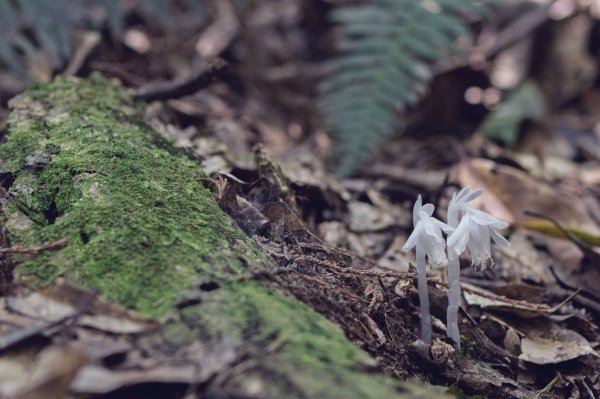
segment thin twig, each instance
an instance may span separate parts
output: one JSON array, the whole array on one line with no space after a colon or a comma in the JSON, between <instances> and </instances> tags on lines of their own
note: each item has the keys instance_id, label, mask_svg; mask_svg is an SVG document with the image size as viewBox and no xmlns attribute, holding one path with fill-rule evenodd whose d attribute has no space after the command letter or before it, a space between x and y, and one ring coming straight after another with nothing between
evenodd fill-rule
<instances>
[{"instance_id":1,"label":"thin twig","mask_svg":"<svg viewBox=\"0 0 600 399\"><path fill-rule=\"evenodd\" d=\"M66 239L62 239L52 243L47 243L37 247L28 247L30 248L22 247L16 247L0 248L0 254L6 254L10 253L17 254L25 254L36 255L43 251L59 249L66 247L68 245L68 241Z\"/></svg>"},{"instance_id":2,"label":"thin twig","mask_svg":"<svg viewBox=\"0 0 600 399\"><path fill-rule=\"evenodd\" d=\"M147 101L162 100L177 98L193 94L206 87L218 77L224 70L227 64L226 61L220 58L216 58L185 78L171 81L165 81L155 82L139 87L132 92L134 98Z\"/></svg>"}]
</instances>

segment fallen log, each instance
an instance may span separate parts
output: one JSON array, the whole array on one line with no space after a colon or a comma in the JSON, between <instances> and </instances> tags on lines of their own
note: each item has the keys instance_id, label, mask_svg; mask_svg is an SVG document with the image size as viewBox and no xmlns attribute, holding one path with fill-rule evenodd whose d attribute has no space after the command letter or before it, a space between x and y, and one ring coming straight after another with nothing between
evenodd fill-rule
<instances>
[{"instance_id":1,"label":"fallen log","mask_svg":"<svg viewBox=\"0 0 600 399\"><path fill-rule=\"evenodd\" d=\"M34 87L11 101L12 112L6 142L0 146L0 182L4 190L1 213L4 246L39 248L45 244L66 240L68 245L34 253L8 251L4 272L13 282L33 287L47 285L61 277L88 290L96 290L104 297L162 322L162 327L147 339L160 342L171 362L183 353L188 356L195 343L214 349L225 343L237 351L237 360L230 361L227 368L212 372L195 388L209 397L363 398L416 398L443 397L437 388L404 382L383 374L371 357L351 343L339 328L304 304L272 286L254 281L252 275L273 267L253 242L218 207L210 191L202 186L204 174L194 159L150 129L143 118L142 105L133 102L126 92L95 75L88 81L64 80Z\"/></svg>"}]
</instances>

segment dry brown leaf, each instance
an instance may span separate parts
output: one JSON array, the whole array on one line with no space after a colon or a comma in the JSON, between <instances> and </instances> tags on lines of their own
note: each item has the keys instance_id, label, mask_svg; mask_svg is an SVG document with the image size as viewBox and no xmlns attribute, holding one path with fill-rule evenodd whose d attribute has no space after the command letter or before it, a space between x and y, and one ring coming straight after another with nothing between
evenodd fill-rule
<instances>
[{"instance_id":1,"label":"dry brown leaf","mask_svg":"<svg viewBox=\"0 0 600 399\"><path fill-rule=\"evenodd\" d=\"M557 282L548 266L552 263L544 253L537 251L529 239L521 231L515 231L510 238L511 245L507 247L496 246L495 251L499 252L502 256L497 257L497 265L494 271L501 278L512 281L529 281L544 286Z\"/></svg>"},{"instance_id":2,"label":"dry brown leaf","mask_svg":"<svg viewBox=\"0 0 600 399\"><path fill-rule=\"evenodd\" d=\"M494 310L513 314L525 318L534 318L550 313L550 308L543 305L535 306L538 304L529 304L525 302L521 304L518 304L506 301L492 299L468 292L464 292L467 303L472 306L478 306L485 309Z\"/></svg>"},{"instance_id":3,"label":"dry brown leaf","mask_svg":"<svg viewBox=\"0 0 600 399\"><path fill-rule=\"evenodd\" d=\"M168 358L156 364L156 356L151 363L155 366L147 367L136 358L134 363L127 364L126 368L113 370L97 365L87 365L79 373L70 388L72 392L83 394L106 394L122 388L134 385L148 383L199 384L207 381L220 371L231 366L231 363L237 360L239 346L227 339L212 348L207 348L197 342L179 352L176 361Z\"/></svg>"},{"instance_id":4,"label":"dry brown leaf","mask_svg":"<svg viewBox=\"0 0 600 399\"><path fill-rule=\"evenodd\" d=\"M10 310L36 319L49 320L58 320L76 314L79 303L89 293L62 280L58 281L36 292L15 291L6 297L6 305ZM103 331L121 334L141 333L158 327L158 323L140 316L134 312L100 298L95 298L88 311L79 317L78 324L93 327Z\"/></svg>"},{"instance_id":5,"label":"dry brown leaf","mask_svg":"<svg viewBox=\"0 0 600 399\"><path fill-rule=\"evenodd\" d=\"M581 313L582 314L574 313L576 314L554 315L549 316L551 320L571 330L575 331L583 336L587 339L591 341L597 340L598 334L598 327L587 318L585 314Z\"/></svg>"},{"instance_id":6,"label":"dry brown leaf","mask_svg":"<svg viewBox=\"0 0 600 399\"><path fill-rule=\"evenodd\" d=\"M521 342L521 353L519 359L532 363L541 365L548 364L554 364L574 359L586 355L600 356L585 338L576 332L559 326L545 319L544 322L535 325L528 331L527 335Z\"/></svg>"},{"instance_id":7,"label":"dry brown leaf","mask_svg":"<svg viewBox=\"0 0 600 399\"><path fill-rule=\"evenodd\" d=\"M358 233L380 231L392 226L396 223L394 217L389 213L379 209L372 205L363 202L355 201L351 201L348 207L350 212L348 225L350 230Z\"/></svg>"},{"instance_id":8,"label":"dry brown leaf","mask_svg":"<svg viewBox=\"0 0 600 399\"><path fill-rule=\"evenodd\" d=\"M103 367L95 365L90 365L83 368L78 374L71 387L71 391L80 394L106 394L124 387L145 383L175 383L192 384L199 380L197 369L193 364L178 366L163 366L148 370L140 370L112 371Z\"/></svg>"},{"instance_id":9,"label":"dry brown leaf","mask_svg":"<svg viewBox=\"0 0 600 399\"><path fill-rule=\"evenodd\" d=\"M473 187L482 187L487 189L486 195L480 196L482 209L499 218L515 223L531 219L523 214L525 210L549 216L566 226L574 226L591 234L600 235L600 227L593 221L581 199L569 196L560 192L551 186L535 179L525 172L518 169L483 159L473 159L459 163L457 168L458 180L463 185L469 185Z\"/></svg>"},{"instance_id":10,"label":"dry brown leaf","mask_svg":"<svg viewBox=\"0 0 600 399\"><path fill-rule=\"evenodd\" d=\"M542 301L545 291L544 287L537 286L529 284L513 282L514 283L508 283L495 289L496 294L501 295L514 300L524 300L529 302L538 303Z\"/></svg>"},{"instance_id":11,"label":"dry brown leaf","mask_svg":"<svg viewBox=\"0 0 600 399\"><path fill-rule=\"evenodd\" d=\"M35 358L31 369L22 383L17 387L13 393L7 393L7 398L24 399L61 399L65 397L71 383L80 369L87 361L85 356L78 350L71 348L55 346L47 348L43 351Z\"/></svg>"}]
</instances>

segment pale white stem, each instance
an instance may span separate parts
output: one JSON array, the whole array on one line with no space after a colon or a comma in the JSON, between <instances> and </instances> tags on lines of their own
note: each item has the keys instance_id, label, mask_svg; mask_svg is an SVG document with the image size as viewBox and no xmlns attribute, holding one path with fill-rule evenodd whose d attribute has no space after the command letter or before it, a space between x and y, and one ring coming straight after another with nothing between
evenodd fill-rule
<instances>
[{"instance_id":1,"label":"pale white stem","mask_svg":"<svg viewBox=\"0 0 600 399\"><path fill-rule=\"evenodd\" d=\"M431 344L432 335L431 328L431 321L427 281L426 273L425 250L422 245L416 245L416 258L418 278L418 288L420 304L421 335L421 339L427 344Z\"/></svg>"},{"instance_id":2,"label":"pale white stem","mask_svg":"<svg viewBox=\"0 0 600 399\"><path fill-rule=\"evenodd\" d=\"M455 343L458 350L460 350L460 334L458 324L458 315L461 292L459 276L460 274L460 264L458 256L454 251L450 250L448 254L448 280L449 284L447 316L447 336L451 338Z\"/></svg>"}]
</instances>

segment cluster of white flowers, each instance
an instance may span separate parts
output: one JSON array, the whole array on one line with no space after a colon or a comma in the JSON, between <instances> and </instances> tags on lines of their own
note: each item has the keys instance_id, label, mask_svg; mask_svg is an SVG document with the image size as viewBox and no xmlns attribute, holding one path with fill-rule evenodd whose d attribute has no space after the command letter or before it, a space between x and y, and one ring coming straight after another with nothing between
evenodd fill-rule
<instances>
[{"instance_id":1,"label":"cluster of white flowers","mask_svg":"<svg viewBox=\"0 0 600 399\"><path fill-rule=\"evenodd\" d=\"M448 223L443 223L433 217L434 206L430 204L422 205L422 199L420 195L414 205L413 212L414 229L403 248L406 253L416 247L416 254L418 278L418 287L420 300L421 334L422 340L429 344L431 340L431 326L425 264L425 256L433 268L442 268L448 266L449 294L448 292L449 304L447 314L447 335L455 341L456 345L460 348L460 337L458 327L458 310L460 298L460 289L459 276L460 270L459 257L467 248L471 256L472 264L478 271L494 265L491 256L491 238L499 245L509 245L508 241L498 233L496 229L505 229L509 224L472 207L468 203L481 195L485 190L479 189L469 193L469 187L465 187L458 194L454 193L448 207ZM443 240L442 231L447 234L447 240Z\"/></svg>"}]
</instances>

